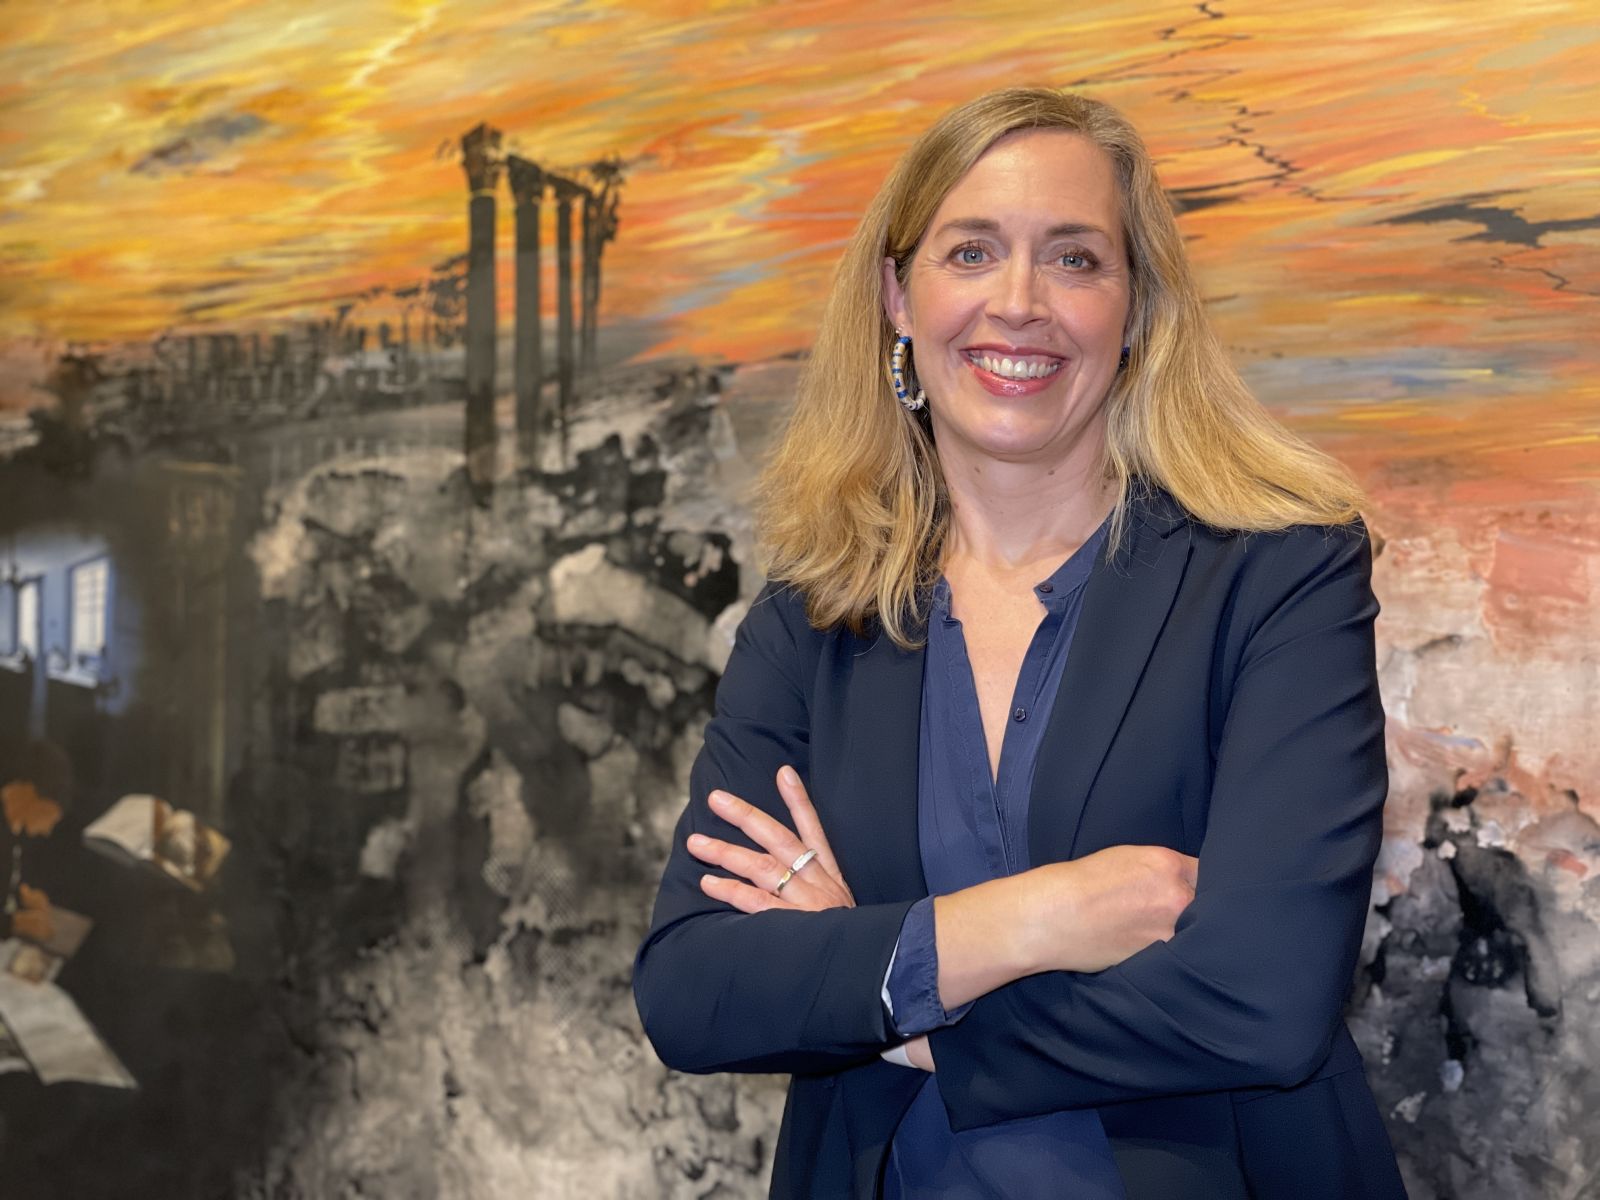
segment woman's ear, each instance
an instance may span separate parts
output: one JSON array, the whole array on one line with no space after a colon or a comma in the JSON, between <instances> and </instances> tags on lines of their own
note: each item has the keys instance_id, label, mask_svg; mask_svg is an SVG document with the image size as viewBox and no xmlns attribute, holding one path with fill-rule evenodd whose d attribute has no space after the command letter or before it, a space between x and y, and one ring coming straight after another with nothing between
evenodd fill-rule
<instances>
[{"instance_id":1,"label":"woman's ear","mask_svg":"<svg viewBox=\"0 0 1600 1200\"><path fill-rule=\"evenodd\" d=\"M891 256L885 256L882 262L882 291L885 313L889 321L895 328L910 332L910 315L905 302L905 292L898 279L896 260Z\"/></svg>"}]
</instances>

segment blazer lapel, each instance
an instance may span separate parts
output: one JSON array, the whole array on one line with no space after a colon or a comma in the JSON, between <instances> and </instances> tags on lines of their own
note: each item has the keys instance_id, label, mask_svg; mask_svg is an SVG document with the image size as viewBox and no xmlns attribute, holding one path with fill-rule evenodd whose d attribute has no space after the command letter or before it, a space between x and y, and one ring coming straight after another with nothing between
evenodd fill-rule
<instances>
[{"instance_id":1,"label":"blazer lapel","mask_svg":"<svg viewBox=\"0 0 1600 1200\"><path fill-rule=\"evenodd\" d=\"M850 638L850 677L842 691L846 772L840 784L855 799L831 819L841 823L841 838L831 840L841 866L860 902L887 902L925 897L928 892L922 869L918 833L918 786L920 725L925 648L904 651L880 630L871 640Z\"/></svg>"},{"instance_id":2,"label":"blazer lapel","mask_svg":"<svg viewBox=\"0 0 1600 1200\"><path fill-rule=\"evenodd\" d=\"M1190 528L1179 506L1165 491L1157 490L1134 500L1124 543L1112 562L1098 561L1087 583L1077 628L1039 753L1030 798L1029 843L1033 865L1070 858L1090 790L1177 595L1191 552Z\"/></svg>"}]
</instances>

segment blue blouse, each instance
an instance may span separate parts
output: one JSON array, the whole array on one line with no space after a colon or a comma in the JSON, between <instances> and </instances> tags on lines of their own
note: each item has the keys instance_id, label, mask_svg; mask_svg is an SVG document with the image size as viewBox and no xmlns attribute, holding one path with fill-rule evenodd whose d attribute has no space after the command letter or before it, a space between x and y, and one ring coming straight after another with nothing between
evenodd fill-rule
<instances>
[{"instance_id":1,"label":"blue blouse","mask_svg":"<svg viewBox=\"0 0 1600 1200\"><path fill-rule=\"evenodd\" d=\"M1033 589L1045 611L1026 652L1015 688L995 779L991 774L977 693L960 621L951 616L949 582L942 576L933 591L924 664L918 780L919 848L930 896L914 905L906 916L883 990L895 1030L906 1039L961 1019L970 1004L947 1013L939 1002L932 898L1030 868L1027 833L1030 794L1037 754L1077 625L1083 590L1109 529L1109 519L1047 579ZM1092 1109L1065 1110L955 1133L951 1131L934 1075L928 1076L894 1135L885 1171L884 1200L1027 1200L1032 1197L1119 1200L1125 1194L1098 1113Z\"/></svg>"}]
</instances>

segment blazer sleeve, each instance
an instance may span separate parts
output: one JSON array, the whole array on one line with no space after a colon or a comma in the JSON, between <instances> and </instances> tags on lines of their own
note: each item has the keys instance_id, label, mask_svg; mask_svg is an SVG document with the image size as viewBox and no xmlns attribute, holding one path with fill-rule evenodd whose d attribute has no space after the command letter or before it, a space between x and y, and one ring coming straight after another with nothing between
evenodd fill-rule
<instances>
[{"instance_id":1,"label":"blazer sleeve","mask_svg":"<svg viewBox=\"0 0 1600 1200\"><path fill-rule=\"evenodd\" d=\"M1245 645L1221 732L1195 898L1178 920L1174 935L1095 975L1046 971L979 997L964 1021L930 1034L937 1081L955 1130L1058 1110L1163 1095L1258 1086L1291 1086L1305 1080L1327 1056L1351 981L1364 926L1388 783L1382 710L1376 673L1370 543L1359 521L1350 527L1296 526L1263 552L1269 558L1248 589L1255 626Z\"/></svg>"},{"instance_id":2,"label":"blazer sleeve","mask_svg":"<svg viewBox=\"0 0 1600 1200\"><path fill-rule=\"evenodd\" d=\"M793 827L774 778L781 765L791 764L810 787L810 738L802 644L813 639L800 596L768 582L735 632L734 648L715 695L714 713L691 771L688 803L677 824L648 932L634 959L633 990L644 1031L667 1066L689 1072L823 1073L871 1059L896 1039L883 1008L879 991L910 901L808 912L775 909L747 915L705 895L698 882L708 872L734 876L687 853L686 838L694 832L755 848L752 841L708 809L709 792L726 789Z\"/></svg>"}]
</instances>

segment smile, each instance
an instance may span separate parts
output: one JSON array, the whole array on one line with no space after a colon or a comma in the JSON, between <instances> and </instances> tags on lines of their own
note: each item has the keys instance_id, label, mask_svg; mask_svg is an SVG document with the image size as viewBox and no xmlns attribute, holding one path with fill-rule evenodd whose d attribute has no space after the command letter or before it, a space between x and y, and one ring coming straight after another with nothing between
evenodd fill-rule
<instances>
[{"instance_id":1,"label":"smile","mask_svg":"<svg viewBox=\"0 0 1600 1200\"><path fill-rule=\"evenodd\" d=\"M1063 365L1062 360L1048 356L1034 355L1008 357L982 351L967 351L964 355L970 363L988 373L1002 379L1018 381L1040 379L1053 375Z\"/></svg>"}]
</instances>

